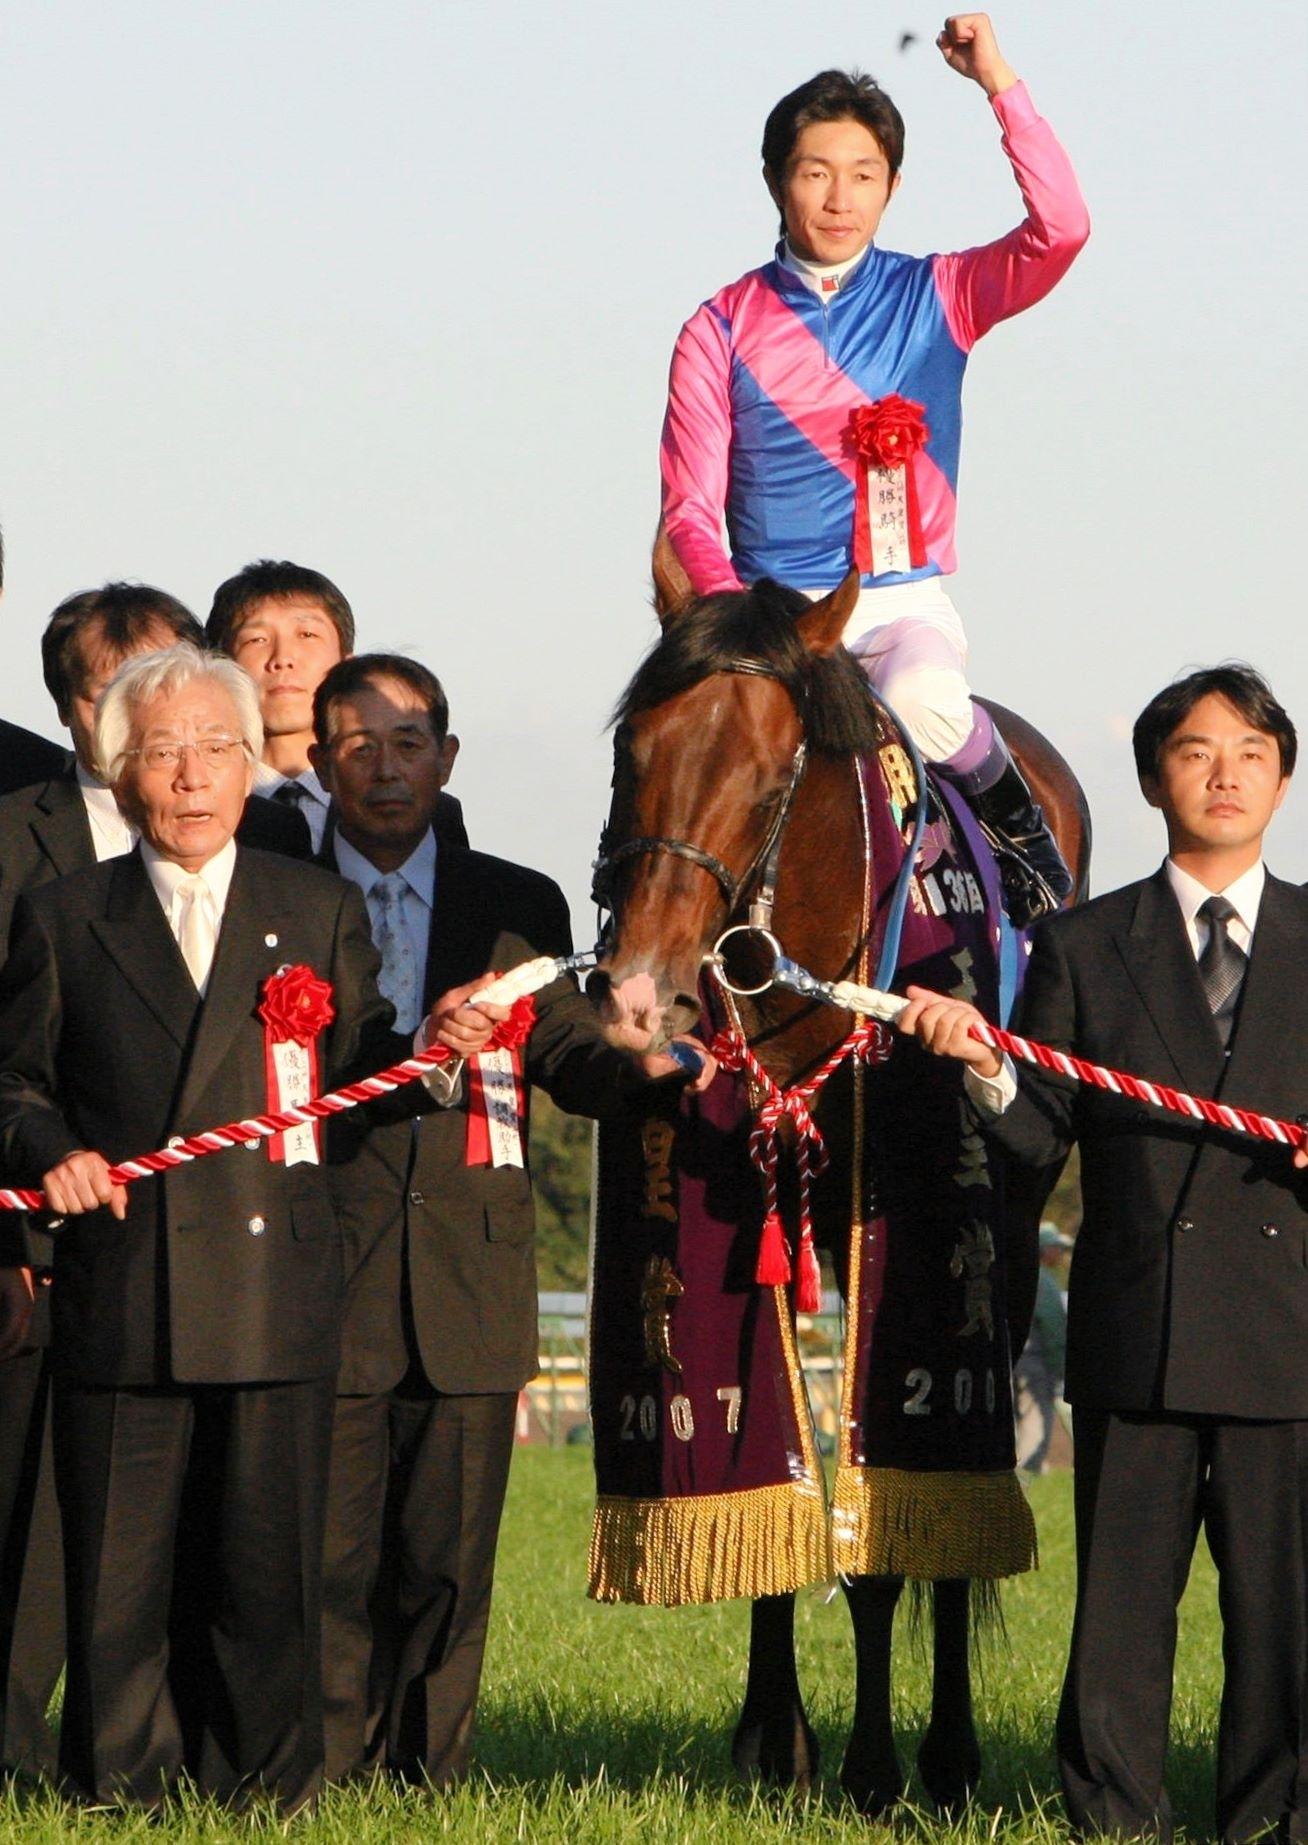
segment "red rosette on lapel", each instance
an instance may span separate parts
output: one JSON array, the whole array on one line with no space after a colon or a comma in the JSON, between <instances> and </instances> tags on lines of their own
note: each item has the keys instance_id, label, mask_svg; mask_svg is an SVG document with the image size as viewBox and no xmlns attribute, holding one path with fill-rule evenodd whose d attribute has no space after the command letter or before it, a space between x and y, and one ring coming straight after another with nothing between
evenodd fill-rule
<instances>
[{"instance_id":1,"label":"red rosette on lapel","mask_svg":"<svg viewBox=\"0 0 1308 1845\"><path fill-rule=\"evenodd\" d=\"M281 968L264 981L257 1015L264 1024L265 1068L269 1113L277 1113L312 1100L318 1092L317 1037L336 1017L331 985L304 963ZM268 1144L269 1159L293 1163L319 1163L318 1123L311 1122L270 1137Z\"/></svg>"},{"instance_id":2,"label":"red rosette on lapel","mask_svg":"<svg viewBox=\"0 0 1308 1845\"><path fill-rule=\"evenodd\" d=\"M912 458L927 445L930 434L922 405L894 393L852 411L845 435L856 459L854 561L861 575L899 573L924 565L927 560Z\"/></svg>"},{"instance_id":3,"label":"red rosette on lapel","mask_svg":"<svg viewBox=\"0 0 1308 1845\"><path fill-rule=\"evenodd\" d=\"M530 994L514 1001L508 1019L496 1025L486 1050L468 1059L467 1070L469 1089L465 1155L467 1166L525 1166L525 1111L526 1087L521 1054L536 1021L535 999Z\"/></svg>"}]
</instances>

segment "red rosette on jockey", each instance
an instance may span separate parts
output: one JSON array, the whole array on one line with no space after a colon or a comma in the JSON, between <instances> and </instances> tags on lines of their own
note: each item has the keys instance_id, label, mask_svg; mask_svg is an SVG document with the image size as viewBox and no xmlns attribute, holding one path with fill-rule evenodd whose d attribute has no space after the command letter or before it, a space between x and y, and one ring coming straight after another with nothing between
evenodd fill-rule
<instances>
[{"instance_id":1,"label":"red rosette on jockey","mask_svg":"<svg viewBox=\"0 0 1308 1845\"><path fill-rule=\"evenodd\" d=\"M313 1100L318 1090L317 1037L336 1017L330 983L318 977L310 966L299 964L280 968L264 982L257 1014L264 1024L265 1070L269 1113L277 1113ZM320 1151L317 1122L309 1122L269 1137L268 1158L290 1164L319 1163Z\"/></svg>"},{"instance_id":2,"label":"red rosette on jockey","mask_svg":"<svg viewBox=\"0 0 1308 1845\"><path fill-rule=\"evenodd\" d=\"M912 458L927 445L930 433L922 405L894 393L852 411L845 435L856 459L855 492L854 562L861 575L906 572L927 562Z\"/></svg>"},{"instance_id":3,"label":"red rosette on jockey","mask_svg":"<svg viewBox=\"0 0 1308 1845\"><path fill-rule=\"evenodd\" d=\"M528 994L514 1001L508 1019L496 1025L486 1050L468 1059L467 1070L469 1088L465 1156L467 1166L525 1166L526 1086L521 1055L536 1021L535 999Z\"/></svg>"}]
</instances>

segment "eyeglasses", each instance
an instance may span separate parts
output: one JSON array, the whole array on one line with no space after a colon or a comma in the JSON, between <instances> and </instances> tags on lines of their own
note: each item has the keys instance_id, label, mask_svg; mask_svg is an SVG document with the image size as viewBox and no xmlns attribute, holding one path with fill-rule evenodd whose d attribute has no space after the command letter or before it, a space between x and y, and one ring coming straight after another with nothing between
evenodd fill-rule
<instances>
[{"instance_id":1,"label":"eyeglasses","mask_svg":"<svg viewBox=\"0 0 1308 1845\"><path fill-rule=\"evenodd\" d=\"M174 771L179 767L187 750L194 750L205 767L214 770L223 770L233 765L247 748L243 739L216 735L193 741L165 740L125 751L124 755L141 757L146 767L153 771Z\"/></svg>"}]
</instances>

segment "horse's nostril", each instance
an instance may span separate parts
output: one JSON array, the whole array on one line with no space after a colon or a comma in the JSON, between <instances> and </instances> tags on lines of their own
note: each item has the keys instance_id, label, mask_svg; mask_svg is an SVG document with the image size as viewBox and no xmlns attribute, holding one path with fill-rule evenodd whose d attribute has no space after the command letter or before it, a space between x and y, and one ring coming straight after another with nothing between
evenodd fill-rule
<instances>
[{"instance_id":1,"label":"horse's nostril","mask_svg":"<svg viewBox=\"0 0 1308 1845\"><path fill-rule=\"evenodd\" d=\"M612 985L609 973L602 969L595 969L587 977L584 983L584 990L589 1000L596 1005L601 1003L609 996Z\"/></svg>"}]
</instances>

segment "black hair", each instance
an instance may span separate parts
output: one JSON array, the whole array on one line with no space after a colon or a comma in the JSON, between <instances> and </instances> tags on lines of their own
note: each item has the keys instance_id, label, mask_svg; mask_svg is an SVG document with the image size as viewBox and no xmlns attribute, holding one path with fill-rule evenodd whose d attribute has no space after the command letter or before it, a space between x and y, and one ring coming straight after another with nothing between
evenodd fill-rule
<instances>
[{"instance_id":1,"label":"black hair","mask_svg":"<svg viewBox=\"0 0 1308 1845\"><path fill-rule=\"evenodd\" d=\"M819 73L787 94L772 108L765 123L762 146L763 167L773 187L779 190L785 181L787 167L802 130L813 124L847 120L859 122L873 135L886 159L892 180L902 166L905 141L905 125L897 107L873 77L861 72L830 69Z\"/></svg>"},{"instance_id":2,"label":"black hair","mask_svg":"<svg viewBox=\"0 0 1308 1845\"><path fill-rule=\"evenodd\" d=\"M1194 706L1207 696L1218 696L1234 708L1251 729L1271 736L1277 742L1282 778L1292 775L1297 758L1297 734L1293 723L1260 673L1243 662L1226 662L1214 667L1196 670L1173 682L1153 697L1135 722L1132 741L1137 773L1141 780L1158 776L1163 747Z\"/></svg>"},{"instance_id":3,"label":"black hair","mask_svg":"<svg viewBox=\"0 0 1308 1845\"><path fill-rule=\"evenodd\" d=\"M40 642L44 682L61 716L66 715L72 698L81 690L87 662L81 647L85 636L96 626L103 649L121 659L138 650L161 627L176 641L188 641L203 647L203 633L195 616L176 597L149 585L115 582L65 598L50 616Z\"/></svg>"},{"instance_id":4,"label":"black hair","mask_svg":"<svg viewBox=\"0 0 1308 1845\"><path fill-rule=\"evenodd\" d=\"M331 708L335 701L353 696L365 687L385 678L397 679L424 699L431 728L438 742L443 743L448 733L449 719L448 701L442 683L426 666L406 656L384 653L370 653L349 656L331 668L315 691L313 713L315 740L321 748L329 742Z\"/></svg>"},{"instance_id":5,"label":"black hair","mask_svg":"<svg viewBox=\"0 0 1308 1845\"><path fill-rule=\"evenodd\" d=\"M251 608L266 600L303 600L317 603L336 628L343 657L354 651L355 623L351 606L339 588L321 572L286 560L261 559L251 563L234 576L224 581L216 590L204 631L210 647L230 653L233 637Z\"/></svg>"}]
</instances>

